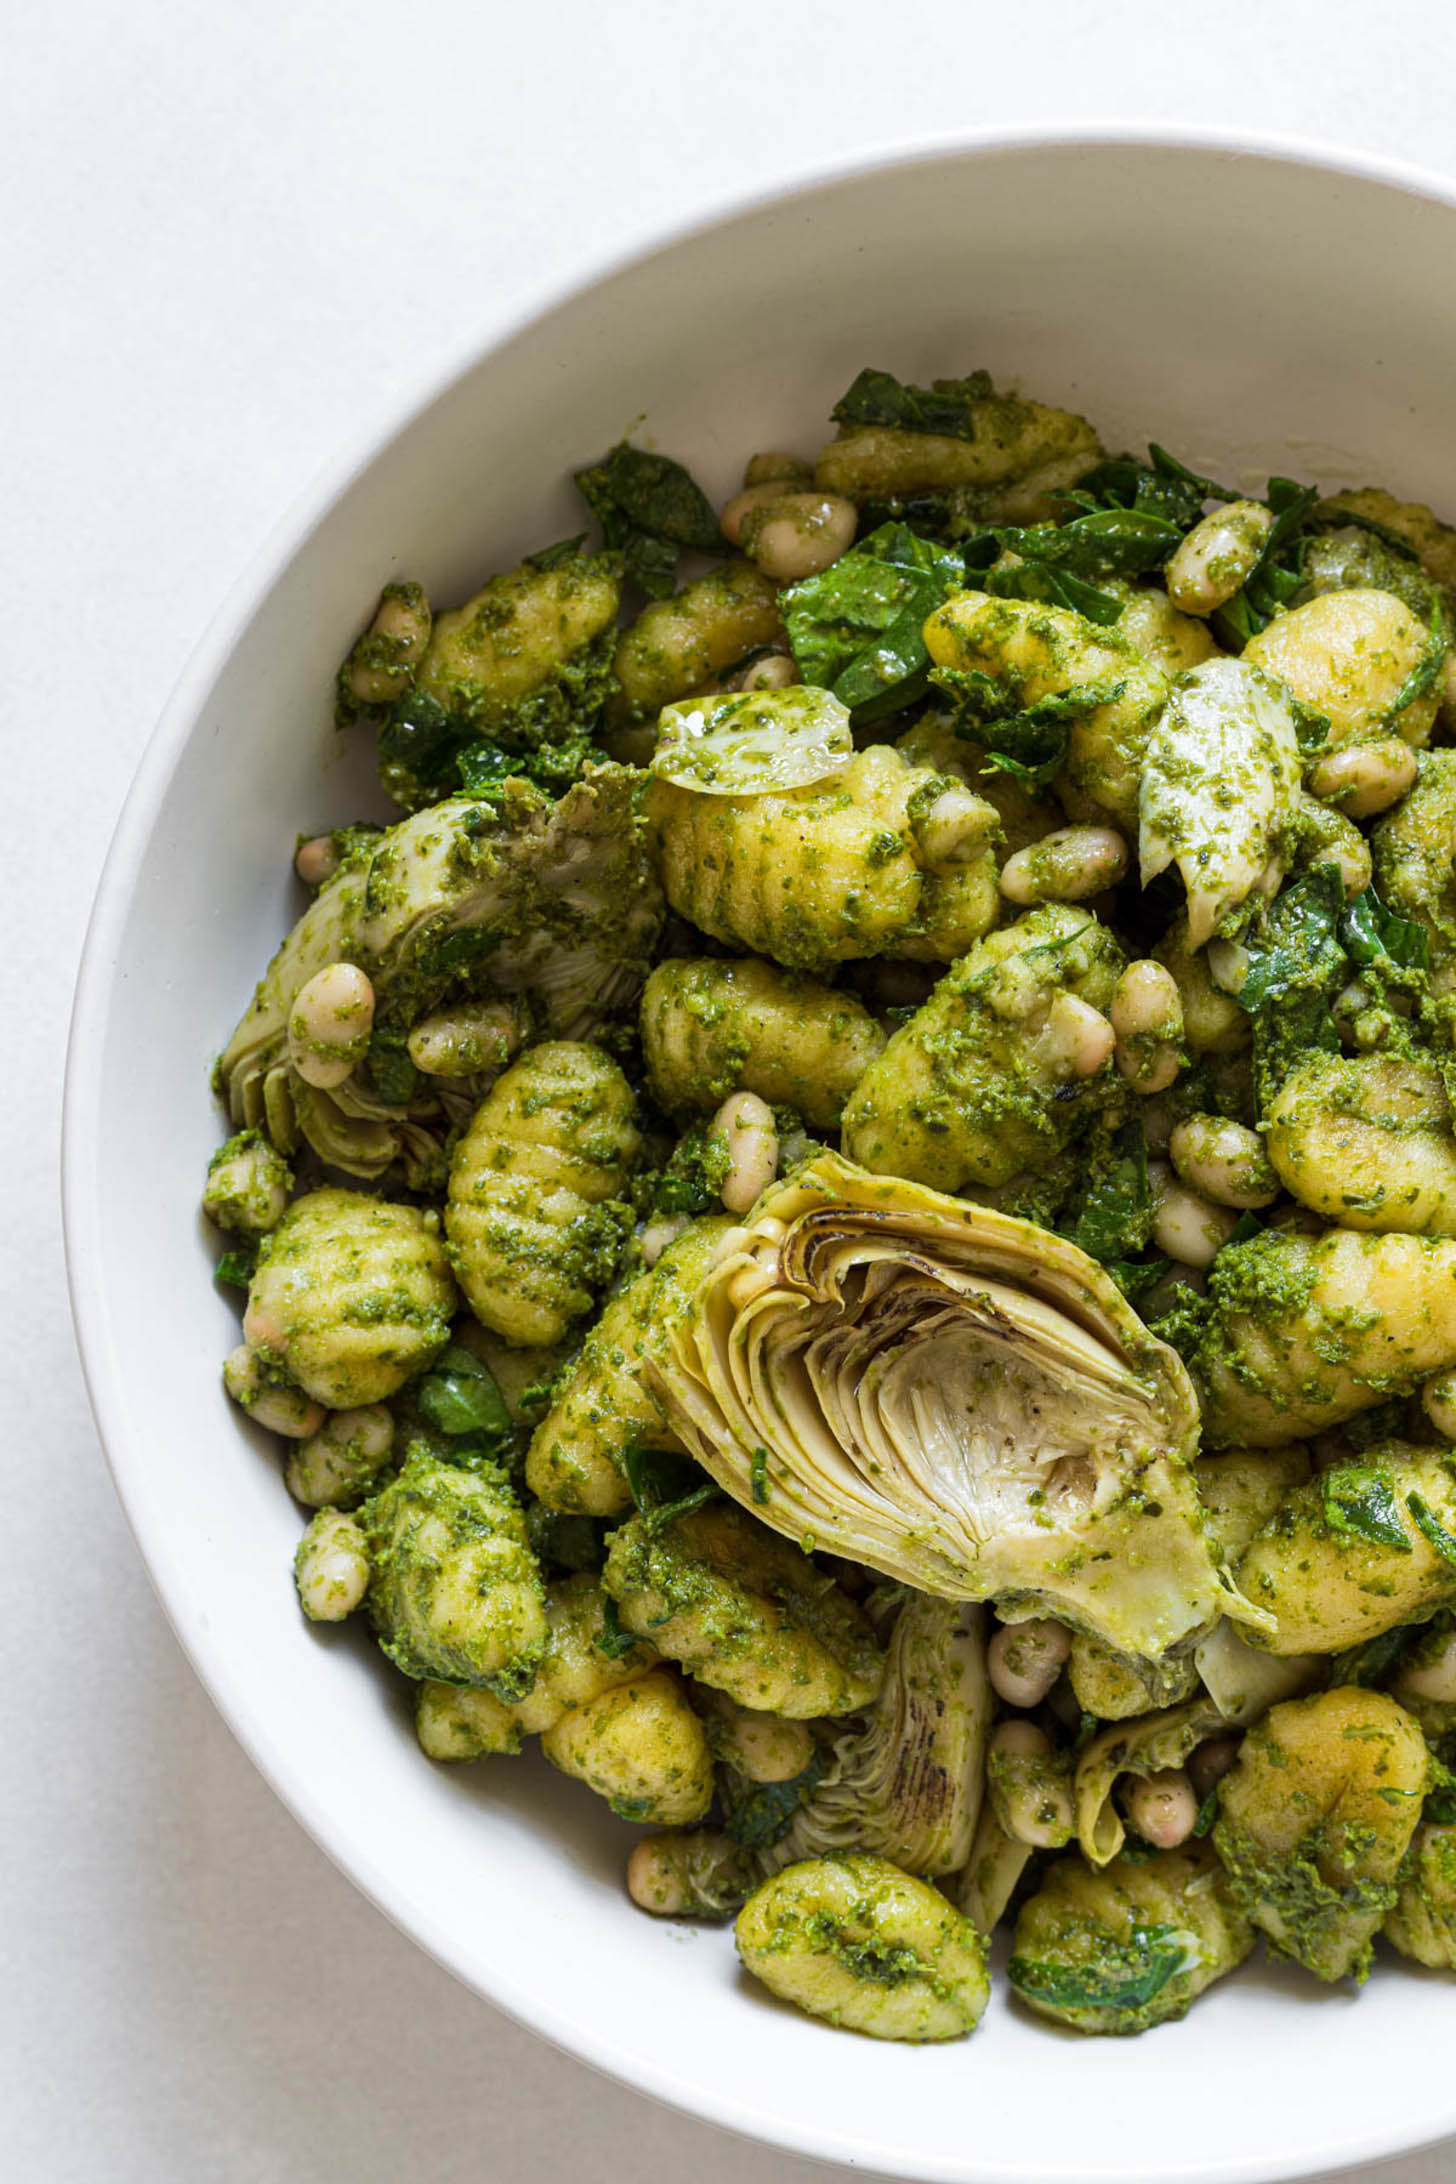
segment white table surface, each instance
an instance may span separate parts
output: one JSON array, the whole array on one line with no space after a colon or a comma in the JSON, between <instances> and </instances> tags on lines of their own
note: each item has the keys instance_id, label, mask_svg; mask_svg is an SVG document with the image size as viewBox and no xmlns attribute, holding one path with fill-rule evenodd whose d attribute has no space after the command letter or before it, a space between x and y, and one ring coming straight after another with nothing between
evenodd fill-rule
<instances>
[{"instance_id":1,"label":"white table surface","mask_svg":"<svg viewBox=\"0 0 1456 2184\"><path fill-rule=\"evenodd\" d=\"M111 1495L75 1362L63 1285L54 1177L69 991L95 876L130 772L195 635L276 518L331 453L497 316L672 220L864 150L996 124L1167 120L1292 132L1455 170L1456 16L1432 0L1225 0L1220 8L1169 10L1127 0L894 0L502 5L500 0L69 0L66 8L10 10L0 63L3 626L6 812L0 981L7 1023L4 1369L5 1675L0 1745L0 2179L5 2184L526 2184L659 2184L680 2176L800 2184L825 2173L670 2114L566 2061L454 1984L356 1895L277 1803L218 1721L169 1634ZM1431 2184L1456 2175L1454 2146L1360 2173L1369 2184Z\"/></svg>"}]
</instances>

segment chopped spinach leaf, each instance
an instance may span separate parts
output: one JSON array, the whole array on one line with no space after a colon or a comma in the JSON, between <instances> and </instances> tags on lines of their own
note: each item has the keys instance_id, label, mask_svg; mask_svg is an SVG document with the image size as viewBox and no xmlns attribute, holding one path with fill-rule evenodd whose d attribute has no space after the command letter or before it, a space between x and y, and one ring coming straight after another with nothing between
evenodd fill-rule
<instances>
[{"instance_id":1,"label":"chopped spinach leaf","mask_svg":"<svg viewBox=\"0 0 1456 2184\"><path fill-rule=\"evenodd\" d=\"M599 463L574 473L575 482L600 524L606 548L621 552L626 575L653 599L669 596L675 588L678 553L683 548L718 557L730 552L710 503L683 466L668 456L632 447L624 439Z\"/></svg>"},{"instance_id":2,"label":"chopped spinach leaf","mask_svg":"<svg viewBox=\"0 0 1456 2184\"><path fill-rule=\"evenodd\" d=\"M525 557L525 565L544 573L563 565L579 556L584 545L587 534L582 532Z\"/></svg>"},{"instance_id":3,"label":"chopped spinach leaf","mask_svg":"<svg viewBox=\"0 0 1456 2184\"><path fill-rule=\"evenodd\" d=\"M1115 507L1139 510L1161 516L1184 534L1200 519L1206 500L1232 501L1240 497L1238 493L1188 469L1157 443L1151 444L1146 465L1129 456L1107 459L1083 476L1072 499L1087 509Z\"/></svg>"},{"instance_id":4,"label":"chopped spinach leaf","mask_svg":"<svg viewBox=\"0 0 1456 2184\"><path fill-rule=\"evenodd\" d=\"M1348 960L1338 934L1344 907L1344 887L1337 866L1321 864L1287 885L1244 940L1249 956L1248 974L1235 998L1253 1016L1255 1083L1260 1112L1264 1112L1287 1078L1311 1052L1339 1053L1340 1049L1331 1006L1334 993L1347 976Z\"/></svg>"},{"instance_id":5,"label":"chopped spinach leaf","mask_svg":"<svg viewBox=\"0 0 1456 2184\"><path fill-rule=\"evenodd\" d=\"M1447 1563L1456 1569L1456 1537L1443 1524L1423 1497L1413 1492L1408 1498L1408 1507L1416 1524L1433 1548Z\"/></svg>"},{"instance_id":6,"label":"chopped spinach leaf","mask_svg":"<svg viewBox=\"0 0 1456 2184\"><path fill-rule=\"evenodd\" d=\"M1014 775L1033 795L1046 787L1064 766L1073 721L1080 715L1117 697L1125 685L1107 680L1079 684L1022 709L1005 686L977 670L933 669L929 680L952 700L955 733L982 746L990 763Z\"/></svg>"},{"instance_id":7,"label":"chopped spinach leaf","mask_svg":"<svg viewBox=\"0 0 1456 2184\"><path fill-rule=\"evenodd\" d=\"M257 1251L256 1244L244 1248L229 1249L220 1255L215 1267L215 1278L223 1284L247 1290L256 1267Z\"/></svg>"},{"instance_id":8,"label":"chopped spinach leaf","mask_svg":"<svg viewBox=\"0 0 1456 2184\"><path fill-rule=\"evenodd\" d=\"M979 370L962 379L936 379L928 389L901 382L888 372L869 368L863 369L829 414L839 426L886 426L901 430L971 440L976 437L974 404L991 396L993 389L989 374Z\"/></svg>"},{"instance_id":9,"label":"chopped spinach leaf","mask_svg":"<svg viewBox=\"0 0 1456 2184\"><path fill-rule=\"evenodd\" d=\"M1077 1966L1014 1955L1007 1969L1012 1983L1019 1991L1054 2008L1106 2010L1138 2009L1150 2003L1187 1965L1189 1936L1170 1926L1135 1924L1127 1940L1098 1935L1096 1961Z\"/></svg>"},{"instance_id":10,"label":"chopped spinach leaf","mask_svg":"<svg viewBox=\"0 0 1456 2184\"><path fill-rule=\"evenodd\" d=\"M1192 1832L1195 1838L1202 1838L1209 1834L1218 1816L1219 1804L1217 1786L1209 1791L1200 1804Z\"/></svg>"},{"instance_id":11,"label":"chopped spinach leaf","mask_svg":"<svg viewBox=\"0 0 1456 2184\"><path fill-rule=\"evenodd\" d=\"M1424 972L1428 967L1428 939L1424 927L1389 910L1372 887L1368 889L1346 908L1339 922L1339 940L1352 961L1362 968L1378 961L1383 956L1400 969Z\"/></svg>"},{"instance_id":12,"label":"chopped spinach leaf","mask_svg":"<svg viewBox=\"0 0 1456 2184\"><path fill-rule=\"evenodd\" d=\"M689 1459L669 1451L654 1450L635 1445L624 1451L622 1465L634 1504L643 1516L649 1530L656 1531L719 1495L719 1490Z\"/></svg>"},{"instance_id":13,"label":"chopped spinach leaf","mask_svg":"<svg viewBox=\"0 0 1456 2184\"><path fill-rule=\"evenodd\" d=\"M1355 1536L1377 1546L1389 1547L1408 1555L1412 1550L1400 1513L1394 1486L1387 1468L1379 1464L1341 1463L1324 1473L1321 1481L1323 1517L1331 1531Z\"/></svg>"},{"instance_id":14,"label":"chopped spinach leaf","mask_svg":"<svg viewBox=\"0 0 1456 2184\"><path fill-rule=\"evenodd\" d=\"M1456 1776L1433 1751L1430 1756L1426 1797L1422 1809L1422 1818L1426 1823L1447 1826L1456 1824Z\"/></svg>"},{"instance_id":15,"label":"chopped spinach leaf","mask_svg":"<svg viewBox=\"0 0 1456 2184\"><path fill-rule=\"evenodd\" d=\"M869 723L918 699L925 692L929 662L921 631L928 616L965 582L964 564L956 553L918 537L904 523L889 523L872 532L825 571L790 588L784 596L784 617L794 658L805 681L828 689L850 709L857 724Z\"/></svg>"},{"instance_id":16,"label":"chopped spinach leaf","mask_svg":"<svg viewBox=\"0 0 1456 2184\"><path fill-rule=\"evenodd\" d=\"M493 1376L474 1354L452 1343L418 1385L417 1399L420 1411L439 1431L449 1436L482 1435L499 1439L511 1434L511 1418Z\"/></svg>"},{"instance_id":17,"label":"chopped spinach leaf","mask_svg":"<svg viewBox=\"0 0 1456 2184\"><path fill-rule=\"evenodd\" d=\"M640 1642L636 1635L624 1629L620 1623L617 1602L610 1594L603 1596L602 1626L593 1639L595 1649L611 1660L621 1660L631 1653Z\"/></svg>"},{"instance_id":18,"label":"chopped spinach leaf","mask_svg":"<svg viewBox=\"0 0 1456 2184\"><path fill-rule=\"evenodd\" d=\"M605 1544L602 1524L592 1517L553 1510L538 1502L531 1502L526 1511L527 1534L533 1551L547 1565L574 1573L601 1571L605 1557Z\"/></svg>"},{"instance_id":19,"label":"chopped spinach leaf","mask_svg":"<svg viewBox=\"0 0 1456 2184\"><path fill-rule=\"evenodd\" d=\"M1269 478L1265 501L1275 517L1259 558L1240 591L1219 608L1212 620L1214 629L1225 644L1238 651L1271 620L1279 609L1290 604L1303 583L1298 554L1300 535L1319 499L1318 488L1301 486L1295 481L1278 476Z\"/></svg>"},{"instance_id":20,"label":"chopped spinach leaf","mask_svg":"<svg viewBox=\"0 0 1456 2184\"><path fill-rule=\"evenodd\" d=\"M816 1753L800 1774L787 1780L754 1786L729 1814L725 1831L744 1849L766 1849L779 1842L792 1824L795 1814L822 1778L825 1767Z\"/></svg>"},{"instance_id":21,"label":"chopped spinach leaf","mask_svg":"<svg viewBox=\"0 0 1456 2184\"><path fill-rule=\"evenodd\" d=\"M1152 1230L1153 1210L1148 1174L1146 1134L1141 1116L1134 1115L1117 1129L1090 1141L1088 1172L1058 1230L1092 1258L1104 1263L1122 1261L1146 1245Z\"/></svg>"},{"instance_id":22,"label":"chopped spinach leaf","mask_svg":"<svg viewBox=\"0 0 1456 2184\"><path fill-rule=\"evenodd\" d=\"M1368 1688L1379 1688L1400 1664L1421 1636L1419 1626L1400 1626L1361 1643L1336 1657L1331 1666L1331 1688L1350 1685Z\"/></svg>"}]
</instances>

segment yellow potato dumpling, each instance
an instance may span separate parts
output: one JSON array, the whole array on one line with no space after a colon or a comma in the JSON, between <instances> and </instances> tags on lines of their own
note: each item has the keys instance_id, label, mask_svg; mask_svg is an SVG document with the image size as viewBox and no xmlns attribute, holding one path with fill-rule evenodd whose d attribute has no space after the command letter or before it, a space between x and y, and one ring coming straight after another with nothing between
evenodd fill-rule
<instances>
[{"instance_id":1,"label":"yellow potato dumpling","mask_svg":"<svg viewBox=\"0 0 1456 2184\"><path fill-rule=\"evenodd\" d=\"M1436 686L1411 700L1392 718L1399 696L1428 655L1431 635L1408 606L1387 591L1350 589L1325 593L1278 616L1247 643L1242 657L1284 682L1300 702L1329 719L1331 745L1364 738L1388 724L1409 743L1418 747L1428 740L1438 701Z\"/></svg>"},{"instance_id":2,"label":"yellow potato dumpling","mask_svg":"<svg viewBox=\"0 0 1456 2184\"><path fill-rule=\"evenodd\" d=\"M621 1202L640 1148L632 1094L618 1066L595 1047L563 1041L533 1047L495 1082L454 1152L445 1221L453 1266L471 1310L485 1327L518 1346L548 1346L560 1342L613 1270L630 1214Z\"/></svg>"},{"instance_id":3,"label":"yellow potato dumpling","mask_svg":"<svg viewBox=\"0 0 1456 2184\"><path fill-rule=\"evenodd\" d=\"M1352 1058L1314 1056L1291 1077L1270 1108L1266 1146L1269 1160L1288 1191L1328 1220L1350 1229L1456 1235L1456 1143L1444 1078L1436 1065L1384 1054Z\"/></svg>"},{"instance_id":4,"label":"yellow potato dumpling","mask_svg":"<svg viewBox=\"0 0 1456 2184\"><path fill-rule=\"evenodd\" d=\"M296 1384L330 1409L350 1409L385 1401L447 1345L456 1291L432 1215L346 1189L326 1188L298 1198L264 1242L250 1286L243 1333L250 1346L276 1358Z\"/></svg>"},{"instance_id":5,"label":"yellow potato dumpling","mask_svg":"<svg viewBox=\"0 0 1456 2184\"><path fill-rule=\"evenodd\" d=\"M587 1783L622 1819L686 1827L705 1816L713 1797L713 1769L706 1733L678 1679L663 1670L655 1670L614 1686L565 1712L541 1738L542 1753L560 1770Z\"/></svg>"},{"instance_id":6,"label":"yellow potato dumpling","mask_svg":"<svg viewBox=\"0 0 1456 2184\"><path fill-rule=\"evenodd\" d=\"M483 733L507 734L514 741L523 725L522 703L536 697L549 733L551 706L547 696L574 658L615 628L620 588L608 557L570 559L546 571L528 564L492 579L463 607L438 615L419 672L419 684L449 712L469 721Z\"/></svg>"},{"instance_id":7,"label":"yellow potato dumpling","mask_svg":"<svg viewBox=\"0 0 1456 2184\"><path fill-rule=\"evenodd\" d=\"M742 1906L734 1936L743 1965L775 1993L814 2016L872 2037L917 2042L958 2038L975 2029L989 1995L985 1944L973 1925L928 1882L905 1874L884 1858L858 1855L815 1859L793 1865L762 1883Z\"/></svg>"},{"instance_id":8,"label":"yellow potato dumpling","mask_svg":"<svg viewBox=\"0 0 1456 2184\"><path fill-rule=\"evenodd\" d=\"M618 640L613 663L617 691L608 708L608 725L616 731L631 730L636 723L652 722L663 707L702 688L712 689L714 677L759 648L785 642L776 586L747 560L735 560L684 588L672 597L651 603ZM649 733L645 749L630 755L646 759L655 739Z\"/></svg>"},{"instance_id":9,"label":"yellow potato dumpling","mask_svg":"<svg viewBox=\"0 0 1456 2184\"><path fill-rule=\"evenodd\" d=\"M751 1091L769 1103L793 1106L814 1129L835 1129L845 1102L885 1043L885 1033L856 997L754 959L740 961L671 959L658 965L647 981L641 1006L641 1031L648 1072L656 1097L672 1113L710 1113L734 1090Z\"/></svg>"}]
</instances>

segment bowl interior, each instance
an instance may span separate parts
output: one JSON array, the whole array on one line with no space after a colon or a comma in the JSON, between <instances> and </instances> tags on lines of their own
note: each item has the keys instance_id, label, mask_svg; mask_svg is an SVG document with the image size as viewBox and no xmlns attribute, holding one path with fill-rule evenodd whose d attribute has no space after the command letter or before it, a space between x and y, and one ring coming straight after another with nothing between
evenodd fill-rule
<instances>
[{"instance_id":1,"label":"bowl interior","mask_svg":"<svg viewBox=\"0 0 1456 2184\"><path fill-rule=\"evenodd\" d=\"M1190 2020L1131 2042L1078 2042L1030 2025L998 1999L972 2042L934 2051L876 2046L798 2018L740 1980L727 1934L656 1924L631 1910L619 1885L626 1830L534 1758L447 1771L419 1757L403 1691L357 1634L310 1630L293 1606L289 1564L300 1526L270 1451L223 1399L218 1364L237 1338L235 1309L215 1288L196 1198L219 1128L206 1071L298 905L288 866L295 834L379 810L366 749L337 742L329 724L330 671L384 579L416 575L442 603L583 520L566 477L636 423L722 497L753 448L820 445L829 406L865 363L917 379L979 367L1093 417L1110 449L1159 439L1192 464L1240 481L1281 469L1334 484L1372 482L1456 510L1456 435L1449 431L1456 211L1377 179L1225 148L1099 142L991 147L894 166L769 203L608 275L487 354L309 513L204 645L142 770L104 881L78 1002L68 1107L67 1220L78 1321L99 1422L138 1539L177 1631L233 1726L300 1819L384 1910L468 1982L561 2044L651 2093L783 2145L906 2176L1029 2181L1274 2178L1398 2150L1456 2128L1456 2095L1441 2073L1396 2071L1396 2059L1456 2033L1456 1991L1408 1969L1381 1968L1360 1998L1255 1967L1203 2000Z\"/></svg>"}]
</instances>

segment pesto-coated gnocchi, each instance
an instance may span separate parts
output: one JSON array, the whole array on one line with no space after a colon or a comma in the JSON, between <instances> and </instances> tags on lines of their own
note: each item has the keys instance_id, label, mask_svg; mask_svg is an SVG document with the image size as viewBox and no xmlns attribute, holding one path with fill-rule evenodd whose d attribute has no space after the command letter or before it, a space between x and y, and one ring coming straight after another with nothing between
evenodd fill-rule
<instances>
[{"instance_id":1,"label":"pesto-coated gnocchi","mask_svg":"<svg viewBox=\"0 0 1456 2184\"><path fill-rule=\"evenodd\" d=\"M745 1971L822 2024L913 2043L968 2035L986 2007L993 1936L1012 1927L1008 1990L1034 2016L1085 2034L1127 2035L1176 2018L1262 1942L1316 1980L1362 1980L1376 1943L1444 1974L1456 1963L1456 976L1456 526L1383 490L1217 484L1163 451L1107 457L1088 421L967 374L917 386L870 367L834 403L835 438L786 436L700 483L669 453L624 441L577 469L583 534L476 576L463 605L405 577L382 585L326 696L341 730L371 737L394 824L313 810L288 854L305 895L213 1071L227 1114L200 1198L243 1318L221 1376L302 1512L292 1574L300 1614L319 1629L352 1616L409 1683L424 1757L554 1767L556 1793L623 1840L626 1895L650 1916L729 1921Z\"/></svg>"}]
</instances>

